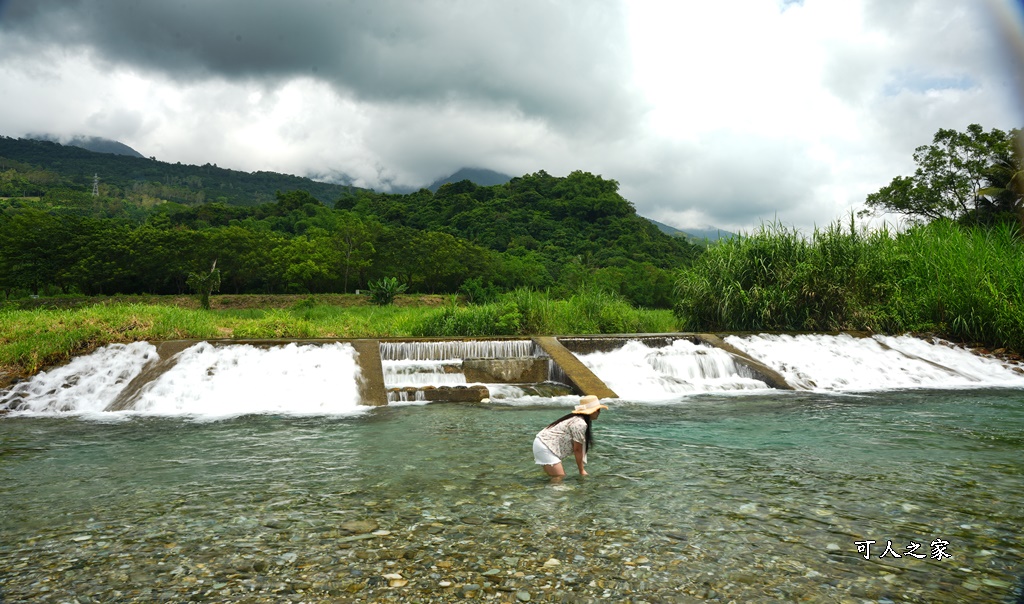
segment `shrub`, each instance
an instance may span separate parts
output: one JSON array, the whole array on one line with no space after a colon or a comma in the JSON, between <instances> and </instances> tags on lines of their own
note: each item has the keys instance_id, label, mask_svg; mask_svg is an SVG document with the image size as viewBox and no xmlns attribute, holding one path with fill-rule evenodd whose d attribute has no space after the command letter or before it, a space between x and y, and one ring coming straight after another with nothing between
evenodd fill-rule
<instances>
[{"instance_id":1,"label":"shrub","mask_svg":"<svg viewBox=\"0 0 1024 604\"><path fill-rule=\"evenodd\" d=\"M384 277L377 281L369 283L370 297L371 302L379 306L384 306L392 304L396 296L402 293L407 289L407 285L399 283L398 279L393 277Z\"/></svg>"}]
</instances>

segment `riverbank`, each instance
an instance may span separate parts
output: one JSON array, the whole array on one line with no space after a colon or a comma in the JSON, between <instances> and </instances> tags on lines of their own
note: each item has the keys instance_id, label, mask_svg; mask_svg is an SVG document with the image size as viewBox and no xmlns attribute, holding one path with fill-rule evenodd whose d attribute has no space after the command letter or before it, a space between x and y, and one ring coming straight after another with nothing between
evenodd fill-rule
<instances>
[{"instance_id":1,"label":"riverbank","mask_svg":"<svg viewBox=\"0 0 1024 604\"><path fill-rule=\"evenodd\" d=\"M897 231L858 227L852 220L848 225L836 223L807 235L779 224L764 225L758 232L719 243L709 248L693 265L681 271L676 290L677 312L684 331L868 331L878 333L935 333L949 340L971 345L977 342L993 350L1024 352L1024 240L1010 224L991 228L964 226L942 220Z\"/></svg>"},{"instance_id":2,"label":"riverbank","mask_svg":"<svg viewBox=\"0 0 1024 604\"><path fill-rule=\"evenodd\" d=\"M184 339L281 339L423 337L476 337L525 335L678 332L672 311L636 309L618 297L598 292L583 292L565 300L555 300L543 293L519 291L503 295L493 304L467 306L456 297L400 295L393 306L373 306L365 296L348 295L286 296L212 296L210 311L200 310L195 298L178 296L162 297L61 298L31 300L34 309L21 309L9 302L0 312L0 388L107 344Z\"/></svg>"}]
</instances>

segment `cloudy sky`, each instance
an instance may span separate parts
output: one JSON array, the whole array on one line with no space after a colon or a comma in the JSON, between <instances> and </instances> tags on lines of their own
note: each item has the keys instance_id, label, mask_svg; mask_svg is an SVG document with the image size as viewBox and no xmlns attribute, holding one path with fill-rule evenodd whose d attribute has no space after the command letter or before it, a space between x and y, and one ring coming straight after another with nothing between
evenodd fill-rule
<instances>
[{"instance_id":1,"label":"cloudy sky","mask_svg":"<svg viewBox=\"0 0 1024 604\"><path fill-rule=\"evenodd\" d=\"M1001 130L1024 126L1024 0L361 0L0 0L0 135L17 136L35 132L110 137L162 161L205 164L249 171L270 170L329 179L344 173L366 188L421 187L462 167L487 168L514 175L544 170L557 176L581 169L617 180L640 214L681 228L714 227L747 231L773 219L805 230L841 219L895 176L913 172L912 152L941 128L962 129L972 123Z\"/></svg>"}]
</instances>

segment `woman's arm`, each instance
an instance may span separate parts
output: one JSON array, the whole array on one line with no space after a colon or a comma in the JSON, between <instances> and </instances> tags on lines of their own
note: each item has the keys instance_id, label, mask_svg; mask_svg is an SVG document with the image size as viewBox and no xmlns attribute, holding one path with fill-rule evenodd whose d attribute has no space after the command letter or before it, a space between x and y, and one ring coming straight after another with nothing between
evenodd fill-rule
<instances>
[{"instance_id":1,"label":"woman's arm","mask_svg":"<svg viewBox=\"0 0 1024 604\"><path fill-rule=\"evenodd\" d=\"M583 443L573 441L573 452L579 471L580 475L584 476L588 475L584 467L585 451Z\"/></svg>"}]
</instances>

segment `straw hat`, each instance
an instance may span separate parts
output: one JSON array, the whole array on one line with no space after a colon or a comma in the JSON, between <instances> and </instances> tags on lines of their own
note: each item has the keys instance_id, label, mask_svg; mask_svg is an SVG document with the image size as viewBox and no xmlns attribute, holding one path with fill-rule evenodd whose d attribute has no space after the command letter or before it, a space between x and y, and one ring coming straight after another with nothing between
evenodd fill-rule
<instances>
[{"instance_id":1,"label":"straw hat","mask_svg":"<svg viewBox=\"0 0 1024 604\"><path fill-rule=\"evenodd\" d=\"M581 397L580 404L575 407L572 414L591 415L602 409L608 409L608 407L600 403L598 397L593 395Z\"/></svg>"}]
</instances>

